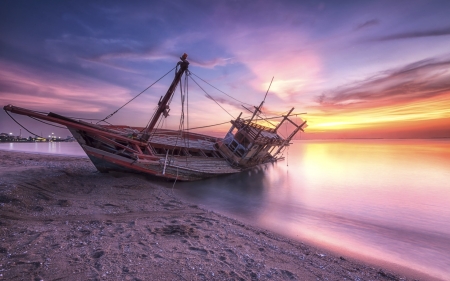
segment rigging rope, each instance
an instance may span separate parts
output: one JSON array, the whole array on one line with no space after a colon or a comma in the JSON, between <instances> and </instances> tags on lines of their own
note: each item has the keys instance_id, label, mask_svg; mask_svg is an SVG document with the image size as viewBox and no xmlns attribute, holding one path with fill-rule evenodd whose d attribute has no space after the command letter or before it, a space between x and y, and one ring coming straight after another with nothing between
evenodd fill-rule
<instances>
[{"instance_id":1,"label":"rigging rope","mask_svg":"<svg viewBox=\"0 0 450 281\"><path fill-rule=\"evenodd\" d=\"M147 128L155 116L157 111L158 105L155 109L153 114L149 121L148 121L147 125L143 130L142 128L141 132L145 130L145 128ZM165 118L160 118L160 119L157 126L156 125L157 130L161 124L161 129L163 124L165 123L160 121L165 120L166 116ZM152 132L150 135L149 140L151 140L155 134L156 132L156 130L152 130ZM173 99L174 95L172 95L169 100L167 104L168 107L171 103ZM178 87L178 84L177 84L174 90L174 94L175 93ZM178 69L178 65L174 67L174 68ZM177 69L175 72L176 75L177 71ZM164 74L167 75L167 74L168 73Z\"/></svg>"},{"instance_id":2,"label":"rigging rope","mask_svg":"<svg viewBox=\"0 0 450 281\"><path fill-rule=\"evenodd\" d=\"M263 114L264 116L264 118L262 117L258 114L256 115L259 117L263 120L268 123L274 127L276 127L276 125L275 125L269 121L267 120L269 119L264 112L263 113L261 109L262 116Z\"/></svg>"},{"instance_id":3,"label":"rigging rope","mask_svg":"<svg viewBox=\"0 0 450 281\"><path fill-rule=\"evenodd\" d=\"M59 126L45 122L34 117L30 116L29 117L35 120L48 125L53 126L58 128L67 129L66 127Z\"/></svg>"},{"instance_id":4,"label":"rigging rope","mask_svg":"<svg viewBox=\"0 0 450 281\"><path fill-rule=\"evenodd\" d=\"M215 89L229 97L236 101L238 101L240 103L245 104L249 106L254 106L251 104L249 104L239 100L222 91L209 83L200 77L195 74L196 73L191 72L191 73L204 82Z\"/></svg>"},{"instance_id":5,"label":"rigging rope","mask_svg":"<svg viewBox=\"0 0 450 281\"><path fill-rule=\"evenodd\" d=\"M184 83L185 88L184 90L186 102L186 122L187 132L189 131L189 116L188 97L188 92L189 94L188 87L188 75L190 75L190 72L186 72L185 77L185 85ZM189 148L189 137L188 132L184 137L185 146L188 148ZM187 162L187 157L186 160ZM184 130L184 127L183 128Z\"/></svg>"},{"instance_id":6,"label":"rigging rope","mask_svg":"<svg viewBox=\"0 0 450 281\"><path fill-rule=\"evenodd\" d=\"M30 131L22 125L16 120L5 110L5 111L9 117L21 127L28 132L33 135L38 137L43 138L43 137L36 134Z\"/></svg>"},{"instance_id":7,"label":"rigging rope","mask_svg":"<svg viewBox=\"0 0 450 281\"><path fill-rule=\"evenodd\" d=\"M156 129L152 130L150 135L149 137L149 141L153 139L152 138L155 136L157 129L162 129L162 128L165 124L165 118L160 118L160 121L159 119L157 126L156 124ZM145 128L144 129L140 131L142 132Z\"/></svg>"},{"instance_id":8,"label":"rigging rope","mask_svg":"<svg viewBox=\"0 0 450 281\"><path fill-rule=\"evenodd\" d=\"M97 122L97 124L106 120L113 116L116 113L121 109L124 107L139 96L151 87L158 82L167 75L174 69L176 68L176 66L173 68L156 81L152 84L142 91L137 95L126 103L120 107L115 111L103 119Z\"/></svg>"},{"instance_id":9,"label":"rigging rope","mask_svg":"<svg viewBox=\"0 0 450 281\"><path fill-rule=\"evenodd\" d=\"M152 116L149 120L147 124L140 132L143 132L149 125L151 121L156 114L156 113L158 106L156 106L153 111L154 111L153 115Z\"/></svg>"},{"instance_id":10,"label":"rigging rope","mask_svg":"<svg viewBox=\"0 0 450 281\"><path fill-rule=\"evenodd\" d=\"M189 131L189 93L188 82L189 80L187 76L185 78L186 93L187 93L186 97L186 101L187 117L187 131ZM189 145L189 132L187 136L188 140L188 147ZM190 71L189 74L190 76Z\"/></svg>"},{"instance_id":11,"label":"rigging rope","mask_svg":"<svg viewBox=\"0 0 450 281\"><path fill-rule=\"evenodd\" d=\"M176 139L175 146L176 148L178 145L178 143L179 139L183 137L184 121L184 107L185 93L183 93L183 87L181 79L180 80L180 90L181 108L181 112L179 124L179 134ZM182 155L181 150L182 148L181 147L177 149L179 154L180 157ZM172 151L171 159L173 159L175 152L175 147ZM185 138L183 138L186 146ZM187 163L187 156L186 158L186 165ZM177 170L178 172L178 168L177 166Z\"/></svg>"},{"instance_id":12,"label":"rigging rope","mask_svg":"<svg viewBox=\"0 0 450 281\"><path fill-rule=\"evenodd\" d=\"M231 121L227 121L225 122L216 124L203 126L191 128L188 128L187 131L192 130L204 128L212 127L221 125L229 123Z\"/></svg>"},{"instance_id":13,"label":"rigging rope","mask_svg":"<svg viewBox=\"0 0 450 281\"><path fill-rule=\"evenodd\" d=\"M221 108L229 115L234 119L236 118L232 115L225 109L211 96L202 88L192 76L189 76L198 86L207 96L208 97L211 99Z\"/></svg>"}]
</instances>

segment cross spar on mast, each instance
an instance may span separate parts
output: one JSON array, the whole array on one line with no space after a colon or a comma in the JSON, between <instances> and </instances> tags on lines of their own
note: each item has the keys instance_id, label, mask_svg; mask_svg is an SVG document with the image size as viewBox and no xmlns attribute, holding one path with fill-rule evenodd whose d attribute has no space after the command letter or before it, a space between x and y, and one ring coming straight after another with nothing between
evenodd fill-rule
<instances>
[{"instance_id":1,"label":"cross spar on mast","mask_svg":"<svg viewBox=\"0 0 450 281\"><path fill-rule=\"evenodd\" d=\"M177 63L177 67L180 66L166 94L162 97L158 103L158 107L154 115L149 124L145 129L141 138L141 140L147 142L150 136L149 132L153 130L155 126L162 114L167 117L169 109L168 103L174 93L177 86L180 81L182 76L188 68L189 62L186 60L188 55L185 53L180 57L181 61Z\"/></svg>"}]
</instances>

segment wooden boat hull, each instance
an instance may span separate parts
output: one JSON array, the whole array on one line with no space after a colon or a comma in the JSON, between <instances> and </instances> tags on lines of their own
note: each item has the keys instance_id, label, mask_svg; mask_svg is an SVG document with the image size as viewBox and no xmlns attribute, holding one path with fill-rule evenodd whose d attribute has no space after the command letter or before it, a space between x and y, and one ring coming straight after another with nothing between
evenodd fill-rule
<instances>
[{"instance_id":1,"label":"wooden boat hull","mask_svg":"<svg viewBox=\"0 0 450 281\"><path fill-rule=\"evenodd\" d=\"M73 128L67 127L95 166L99 172L119 171L124 172L141 173L151 175L157 177L175 180L186 181L192 181L204 179L221 175L237 173L242 170L231 167L225 158L185 156L161 155L151 160L133 159L99 149L88 145L85 140L88 134L84 131L80 131ZM181 145L173 148L181 149L185 147ZM161 140L156 138L155 143L161 142ZM195 142L191 142L193 147L196 147Z\"/></svg>"},{"instance_id":2,"label":"wooden boat hull","mask_svg":"<svg viewBox=\"0 0 450 281\"><path fill-rule=\"evenodd\" d=\"M165 173L163 175L163 165L150 165L144 166L131 163L125 159L118 159L118 157L113 157L93 152L88 149L84 150L99 172L105 172L116 171L130 173L139 173L146 174L160 178L184 181L192 181L204 179L230 173L207 173L170 165L166 167ZM234 173L240 172L238 169Z\"/></svg>"}]
</instances>

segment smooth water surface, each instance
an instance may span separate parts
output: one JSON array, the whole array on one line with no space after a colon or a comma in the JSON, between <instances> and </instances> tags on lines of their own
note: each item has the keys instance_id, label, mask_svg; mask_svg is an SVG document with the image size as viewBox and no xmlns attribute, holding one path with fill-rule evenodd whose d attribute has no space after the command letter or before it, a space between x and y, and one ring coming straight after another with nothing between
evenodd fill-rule
<instances>
[{"instance_id":1,"label":"smooth water surface","mask_svg":"<svg viewBox=\"0 0 450 281\"><path fill-rule=\"evenodd\" d=\"M284 154L288 157L285 161L250 172L191 183L176 183L175 192L189 201L293 238L300 240L308 240L330 248L361 257L373 258L415 269L439 278L450 280L450 140L344 140L340 141L297 141Z\"/></svg>"},{"instance_id":2,"label":"smooth water surface","mask_svg":"<svg viewBox=\"0 0 450 281\"><path fill-rule=\"evenodd\" d=\"M0 150L11 150L32 153L57 154L61 155L80 156L86 156L86 154L77 142L34 142L30 143L26 142L14 142L10 143L0 143Z\"/></svg>"}]
</instances>

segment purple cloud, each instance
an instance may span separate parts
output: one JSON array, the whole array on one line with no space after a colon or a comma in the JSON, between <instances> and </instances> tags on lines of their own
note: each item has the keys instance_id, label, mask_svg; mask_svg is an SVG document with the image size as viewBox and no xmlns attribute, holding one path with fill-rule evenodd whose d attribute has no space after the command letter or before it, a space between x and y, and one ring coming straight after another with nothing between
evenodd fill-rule
<instances>
[{"instance_id":1,"label":"purple cloud","mask_svg":"<svg viewBox=\"0 0 450 281\"><path fill-rule=\"evenodd\" d=\"M356 26L354 29L356 31L368 28L369 27L376 25L377 25L381 22L377 19L372 19L370 20L369 20Z\"/></svg>"},{"instance_id":2,"label":"purple cloud","mask_svg":"<svg viewBox=\"0 0 450 281\"><path fill-rule=\"evenodd\" d=\"M428 37L441 36L445 36L450 35L450 27L443 27L445 28L436 29L432 29L421 31L414 31L398 33L393 34L379 37L375 38L369 41L386 41L393 40L408 39L415 38Z\"/></svg>"},{"instance_id":3,"label":"purple cloud","mask_svg":"<svg viewBox=\"0 0 450 281\"><path fill-rule=\"evenodd\" d=\"M316 100L322 109L359 108L368 108L383 104L394 104L398 102L411 101L424 99L450 92L450 74L448 70L450 66L450 60L442 60L428 59L413 63L397 69L385 71L365 80L346 85L326 92L316 97Z\"/></svg>"}]
</instances>

